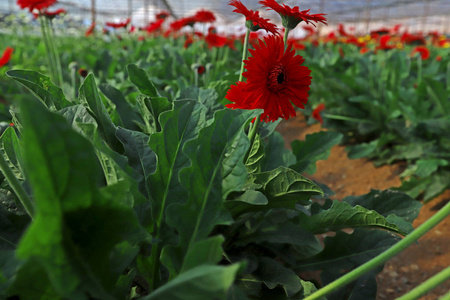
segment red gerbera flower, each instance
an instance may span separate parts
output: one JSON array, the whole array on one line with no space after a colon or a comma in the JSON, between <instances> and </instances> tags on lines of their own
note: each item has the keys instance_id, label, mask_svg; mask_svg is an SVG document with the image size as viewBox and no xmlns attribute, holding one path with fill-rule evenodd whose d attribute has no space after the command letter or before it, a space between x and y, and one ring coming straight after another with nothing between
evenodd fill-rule
<instances>
[{"instance_id":1,"label":"red gerbera flower","mask_svg":"<svg viewBox=\"0 0 450 300\"><path fill-rule=\"evenodd\" d=\"M417 53L420 53L421 59L424 60L428 59L430 56L430 50L425 46L416 46L411 53L411 56L413 56Z\"/></svg>"},{"instance_id":2,"label":"red gerbera flower","mask_svg":"<svg viewBox=\"0 0 450 300\"><path fill-rule=\"evenodd\" d=\"M95 27L96 25L94 21L88 28L85 33L86 38L87 37L91 35L92 35L92 34L95 29Z\"/></svg>"},{"instance_id":3,"label":"red gerbera flower","mask_svg":"<svg viewBox=\"0 0 450 300\"><path fill-rule=\"evenodd\" d=\"M165 19L163 18L156 18L158 19L154 22L151 22L145 29L147 32L148 33L150 34L160 29L161 29L163 22L164 24Z\"/></svg>"},{"instance_id":4,"label":"red gerbera flower","mask_svg":"<svg viewBox=\"0 0 450 300\"><path fill-rule=\"evenodd\" d=\"M315 26L314 22L320 22L327 25L327 21L325 17L323 17L327 14L309 14L310 9L306 10L300 11L298 6L292 7L292 8L284 4L282 5L278 4L275 0L264 0L258 2L269 9L268 10L272 9L278 13L281 17L283 26L288 29L294 29L302 20L308 24L310 23Z\"/></svg>"},{"instance_id":5,"label":"red gerbera flower","mask_svg":"<svg viewBox=\"0 0 450 300\"><path fill-rule=\"evenodd\" d=\"M209 48L216 47L221 47L225 46L227 42L227 38L223 36L219 35L215 33L209 33L205 36L205 40L207 43Z\"/></svg>"},{"instance_id":6,"label":"red gerbera flower","mask_svg":"<svg viewBox=\"0 0 450 300\"><path fill-rule=\"evenodd\" d=\"M235 109L263 109L264 111L261 116L261 120L266 122L275 121L281 117L287 119L296 115L296 112L292 104L303 109L308 100L308 92L310 88L311 81L310 70L305 66L300 65L304 62L303 57L295 54L291 44L285 49L282 37L272 35L265 38L265 43L260 40L259 45L255 45L255 50L249 50L252 55L249 59L244 61L247 71L242 74L247 78L247 82L239 82L231 87L227 94L226 98L234 103L228 104L225 106Z\"/></svg>"},{"instance_id":7,"label":"red gerbera flower","mask_svg":"<svg viewBox=\"0 0 450 300\"><path fill-rule=\"evenodd\" d=\"M48 18L49 19L53 19L57 16L64 14L68 13L67 12L65 9L61 8L52 12L47 10L44 10L39 13L33 13L34 18L36 19L39 15L40 14Z\"/></svg>"},{"instance_id":8,"label":"red gerbera flower","mask_svg":"<svg viewBox=\"0 0 450 300\"><path fill-rule=\"evenodd\" d=\"M321 103L313 110L312 115L312 117L318 121L322 124L323 124L323 120L320 114L325 108L325 104Z\"/></svg>"},{"instance_id":9,"label":"red gerbera flower","mask_svg":"<svg viewBox=\"0 0 450 300\"><path fill-rule=\"evenodd\" d=\"M36 9L40 11L53 5L58 1L56 0L17 0L17 5L19 5L21 9L23 9L28 8L31 13L34 9Z\"/></svg>"},{"instance_id":10,"label":"red gerbera flower","mask_svg":"<svg viewBox=\"0 0 450 300\"><path fill-rule=\"evenodd\" d=\"M393 45L388 45L388 43L391 38L391 36L389 35L383 35L380 39L379 44L376 48L376 50L387 50L395 48L395 46Z\"/></svg>"},{"instance_id":11,"label":"red gerbera flower","mask_svg":"<svg viewBox=\"0 0 450 300\"><path fill-rule=\"evenodd\" d=\"M107 22L105 23L106 25L107 26L115 28L123 28L128 26L128 25L131 21L131 20L129 17L126 21L120 22L114 23L116 22Z\"/></svg>"},{"instance_id":12,"label":"red gerbera flower","mask_svg":"<svg viewBox=\"0 0 450 300\"><path fill-rule=\"evenodd\" d=\"M195 18L191 16L192 17L187 17L176 20L171 23L170 26L171 31L177 31L184 27L185 26L194 26L195 22L196 24L196 20Z\"/></svg>"},{"instance_id":13,"label":"red gerbera flower","mask_svg":"<svg viewBox=\"0 0 450 300\"><path fill-rule=\"evenodd\" d=\"M9 47L7 47L3 53L2 57L0 57L0 67L4 66L5 65L10 61L13 51L14 51L13 48Z\"/></svg>"},{"instance_id":14,"label":"red gerbera flower","mask_svg":"<svg viewBox=\"0 0 450 300\"><path fill-rule=\"evenodd\" d=\"M236 0L231 0L228 4L237 8L232 12L243 14L246 18L246 27L253 31L256 31L260 29L263 29L270 33L277 35L278 33L278 29L275 24L269 23L269 19L265 19L259 16L259 12L247 9L240 1Z\"/></svg>"},{"instance_id":15,"label":"red gerbera flower","mask_svg":"<svg viewBox=\"0 0 450 300\"><path fill-rule=\"evenodd\" d=\"M204 23L210 23L215 21L216 19L214 13L210 11L203 9L200 10L195 13L194 18L197 21L195 22Z\"/></svg>"}]
</instances>

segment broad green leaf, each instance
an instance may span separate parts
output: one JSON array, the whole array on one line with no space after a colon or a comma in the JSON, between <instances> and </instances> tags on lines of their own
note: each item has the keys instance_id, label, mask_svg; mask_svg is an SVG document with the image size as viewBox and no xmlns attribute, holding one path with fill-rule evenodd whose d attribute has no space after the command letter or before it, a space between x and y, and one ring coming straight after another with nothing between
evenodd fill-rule
<instances>
[{"instance_id":1,"label":"broad green leaf","mask_svg":"<svg viewBox=\"0 0 450 300\"><path fill-rule=\"evenodd\" d=\"M241 189L245 182L247 175L243 158L249 146L249 141L244 131L245 127L251 119L255 117L259 111L241 110L223 110L216 112L213 123L200 131L198 138L188 141L182 150L191 161L191 165L181 170L179 176L182 186L186 189L188 197L185 204L174 203L167 208L167 223L178 231L180 238L179 248L184 252L192 246L194 242L201 240L207 236L216 225L229 222L229 216L223 207L223 203L229 193Z\"/></svg>"},{"instance_id":2,"label":"broad green leaf","mask_svg":"<svg viewBox=\"0 0 450 300\"><path fill-rule=\"evenodd\" d=\"M378 142L379 141L375 140L369 143L363 143L356 145L349 146L345 149L348 151L348 158L353 159L355 159L367 157L371 157L377 151L378 147Z\"/></svg>"},{"instance_id":3,"label":"broad green leaf","mask_svg":"<svg viewBox=\"0 0 450 300\"><path fill-rule=\"evenodd\" d=\"M29 90L50 109L54 109L59 110L64 107L72 105L65 97L61 89L53 84L50 79L50 78L46 76L34 71L22 70L10 70L6 72L6 75L22 84Z\"/></svg>"},{"instance_id":4,"label":"broad green leaf","mask_svg":"<svg viewBox=\"0 0 450 300\"><path fill-rule=\"evenodd\" d=\"M216 91L212 89L203 89L196 87L190 87L181 90L178 99L182 100L186 100L190 99L195 100L201 103L207 108L206 115L207 120L209 121L213 118L216 111L223 109L223 105L217 100L218 96Z\"/></svg>"},{"instance_id":5,"label":"broad green leaf","mask_svg":"<svg viewBox=\"0 0 450 300\"><path fill-rule=\"evenodd\" d=\"M152 115L156 128L154 129L158 132L161 131L161 126L159 118L162 113L171 109L172 109L172 104L167 98L163 97L145 97L144 100L145 105Z\"/></svg>"},{"instance_id":6,"label":"broad green leaf","mask_svg":"<svg viewBox=\"0 0 450 300\"><path fill-rule=\"evenodd\" d=\"M225 240L223 236L215 236L194 243L192 247L187 252L183 262L183 266L180 273L183 273L198 266L203 265L215 265L219 263L223 256L222 244Z\"/></svg>"},{"instance_id":7,"label":"broad green leaf","mask_svg":"<svg viewBox=\"0 0 450 300\"><path fill-rule=\"evenodd\" d=\"M248 181L254 184L260 185L259 191L263 193L268 198L270 207L282 207L294 209L296 204L299 203L305 205L309 204L310 197L316 195L323 195L322 191L315 183L293 170L285 167L280 167L274 170L266 172L250 174Z\"/></svg>"},{"instance_id":8,"label":"broad green leaf","mask_svg":"<svg viewBox=\"0 0 450 300\"><path fill-rule=\"evenodd\" d=\"M127 67L128 72L130 81L138 88L141 93L151 97L159 97L161 96L153 83L150 79L146 71L140 68L133 64L129 64Z\"/></svg>"},{"instance_id":9,"label":"broad green leaf","mask_svg":"<svg viewBox=\"0 0 450 300\"><path fill-rule=\"evenodd\" d=\"M258 191L252 190L247 190L242 194L235 198L234 199L225 201L224 205L230 212L234 216L238 215L242 213L267 209L266 205L269 203L267 197L262 193Z\"/></svg>"},{"instance_id":10,"label":"broad green leaf","mask_svg":"<svg viewBox=\"0 0 450 300\"><path fill-rule=\"evenodd\" d=\"M417 216L422 206L420 202L403 193L389 190L379 191L381 190L372 190L368 194L357 196L349 196L344 198L343 201L348 203L353 206L359 205L368 209L376 211L382 216L387 217L392 214L402 218L411 223Z\"/></svg>"},{"instance_id":11,"label":"broad green leaf","mask_svg":"<svg viewBox=\"0 0 450 300\"><path fill-rule=\"evenodd\" d=\"M3 133L0 138L0 155L3 155L9 164L9 166L15 175L19 180L23 180L24 178L22 162L22 153L23 151L19 143L19 140L17 136L16 132L13 127L8 127Z\"/></svg>"},{"instance_id":12,"label":"broad green leaf","mask_svg":"<svg viewBox=\"0 0 450 300\"><path fill-rule=\"evenodd\" d=\"M352 269L368 261L386 250L399 241L401 238L386 231L378 230L372 230L357 228L352 234L348 234L341 231L337 232L335 237L325 237L325 247L321 253L296 266L294 270L298 271L317 270L336 270L338 271Z\"/></svg>"},{"instance_id":13,"label":"broad green leaf","mask_svg":"<svg viewBox=\"0 0 450 300\"><path fill-rule=\"evenodd\" d=\"M143 300L165 300L169 299L178 300L199 300L222 299L226 299L227 293L231 286L240 267L241 266L237 264L229 266L217 266L203 265L189 270L179 275L174 279L153 292L149 295L141 298Z\"/></svg>"},{"instance_id":14,"label":"broad green leaf","mask_svg":"<svg viewBox=\"0 0 450 300\"><path fill-rule=\"evenodd\" d=\"M117 111L120 117L121 122L127 129L132 130L139 130L138 123L143 123L142 117L141 117L136 113L131 105L125 98L121 92L113 86L105 84L100 85L100 89L105 96L114 104Z\"/></svg>"},{"instance_id":15,"label":"broad green leaf","mask_svg":"<svg viewBox=\"0 0 450 300\"><path fill-rule=\"evenodd\" d=\"M336 145L339 144L343 137L342 133L327 131L323 131L307 135L306 136L305 141L296 140L291 143L292 151L297 159L297 163L291 167L301 173L305 172L309 174L315 173L316 169L315 163L319 160L323 160L327 159L330 154L331 148Z\"/></svg>"},{"instance_id":16,"label":"broad green leaf","mask_svg":"<svg viewBox=\"0 0 450 300\"><path fill-rule=\"evenodd\" d=\"M44 268L55 291L62 297L71 297L74 293L87 292L93 296L103 299L111 299L110 293L119 275L111 271L110 253L119 242L128 241L134 244L146 238L145 234L138 222L133 210L123 203L128 191L115 189L114 193L108 192L109 188L101 188L102 176L100 166L91 143L82 136L74 131L64 118L58 114L51 113L38 102L29 101L20 103L23 126L23 141L25 165L37 208L35 218L20 242L17 254L19 258L34 260Z\"/></svg>"},{"instance_id":17,"label":"broad green leaf","mask_svg":"<svg viewBox=\"0 0 450 300\"><path fill-rule=\"evenodd\" d=\"M142 176L138 181L139 190L148 198L150 195L150 191L151 187L148 183L148 177L155 172L157 161L156 154L149 148L149 136L141 132L124 129L119 127L117 130L116 135L120 142L122 143L125 150L124 154L128 159L128 165L139 174Z\"/></svg>"},{"instance_id":18,"label":"broad green leaf","mask_svg":"<svg viewBox=\"0 0 450 300\"><path fill-rule=\"evenodd\" d=\"M265 153L265 157L263 158L262 167L261 171L268 171L273 170L281 166L288 167L296 163L296 158L294 154L289 150L285 148L285 142L283 138L279 132L275 132L268 136L267 140L264 144Z\"/></svg>"},{"instance_id":19,"label":"broad green leaf","mask_svg":"<svg viewBox=\"0 0 450 300\"><path fill-rule=\"evenodd\" d=\"M445 166L449 165L449 160L437 158L429 158L425 159L420 159L416 161L414 165L406 170L400 175L403 176L409 176L413 174L417 175L417 176L422 178L427 177L431 175L438 170L439 167Z\"/></svg>"},{"instance_id":20,"label":"broad green leaf","mask_svg":"<svg viewBox=\"0 0 450 300\"><path fill-rule=\"evenodd\" d=\"M95 119L97 123L100 132L103 138L110 147L117 152L122 153L123 151L123 146L118 140L115 135L117 128L111 119L102 101L98 92L97 86L93 75L89 74L83 83L80 88L79 93L80 102L85 106Z\"/></svg>"},{"instance_id":21,"label":"broad green leaf","mask_svg":"<svg viewBox=\"0 0 450 300\"><path fill-rule=\"evenodd\" d=\"M158 159L156 173L149 175L149 185L154 203L154 217L156 222L160 225L163 220L167 206L173 203L184 203L186 190L181 186L179 175L180 170L187 167L191 164L190 160L182 150L185 144L189 141L198 138L199 132L205 125L205 107L197 102L193 101L175 101L173 110L163 113L160 118L162 127L162 131L151 135L149 143L150 148L154 151Z\"/></svg>"},{"instance_id":22,"label":"broad green leaf","mask_svg":"<svg viewBox=\"0 0 450 300\"><path fill-rule=\"evenodd\" d=\"M287 297L291 297L301 291L303 287L301 280L291 269L284 266L278 262L271 258L263 256L258 259L258 267L254 274L257 280L258 279L266 285L269 289L273 289L279 286L283 289Z\"/></svg>"},{"instance_id":23,"label":"broad green leaf","mask_svg":"<svg viewBox=\"0 0 450 300\"><path fill-rule=\"evenodd\" d=\"M245 164L246 164L247 171L248 173L252 173L261 172L261 162L265 155L264 146L260 137L258 133L257 135L250 150L248 158Z\"/></svg>"},{"instance_id":24,"label":"broad green leaf","mask_svg":"<svg viewBox=\"0 0 450 300\"><path fill-rule=\"evenodd\" d=\"M375 211L367 209L361 206L357 205L353 207L348 203L335 200L329 209L323 210L319 213L309 217L303 214L299 218L300 225L305 229L315 234L319 234L329 231L337 231L346 228L369 227L373 227L388 230L404 236L407 234L397 226L388 222L385 218Z\"/></svg>"}]
</instances>

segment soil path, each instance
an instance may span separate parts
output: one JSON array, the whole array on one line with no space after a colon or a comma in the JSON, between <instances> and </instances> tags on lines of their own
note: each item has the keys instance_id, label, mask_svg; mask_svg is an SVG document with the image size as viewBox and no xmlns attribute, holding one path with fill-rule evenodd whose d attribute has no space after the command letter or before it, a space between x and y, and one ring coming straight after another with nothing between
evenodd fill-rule
<instances>
[{"instance_id":1,"label":"soil path","mask_svg":"<svg viewBox=\"0 0 450 300\"><path fill-rule=\"evenodd\" d=\"M450 217L448 217L419 240L418 244L413 245L386 263L384 270L377 276L378 290L377 300L393 300L410 290L450 265ZM402 185L398 175L403 171L403 167L399 165L382 166L377 168L367 159L348 159L344 146L334 146L328 159L317 163L317 172L312 176L307 175L307 177L327 185L336 193L329 198L342 200L345 196L367 194L372 188L381 190ZM319 124L307 125L303 117L300 115L295 118L280 123L277 129L285 138L286 147L290 147L290 142L296 139L304 140L306 135L323 130ZM450 189L440 196L423 205L418 217L412 225L416 228L428 219L450 200ZM450 291L450 280L421 297L420 300L437 300L441 296Z\"/></svg>"}]
</instances>

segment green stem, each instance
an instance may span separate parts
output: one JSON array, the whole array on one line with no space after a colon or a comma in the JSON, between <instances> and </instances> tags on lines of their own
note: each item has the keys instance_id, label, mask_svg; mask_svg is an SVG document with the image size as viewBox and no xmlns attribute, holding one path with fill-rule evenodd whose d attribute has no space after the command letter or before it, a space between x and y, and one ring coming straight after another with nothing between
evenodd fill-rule
<instances>
[{"instance_id":1,"label":"green stem","mask_svg":"<svg viewBox=\"0 0 450 300\"><path fill-rule=\"evenodd\" d=\"M10 186L16 194L20 202L32 220L34 213L34 208L33 204L20 183L13 173L5 159L1 153L0 156L0 169L4 175Z\"/></svg>"},{"instance_id":2,"label":"green stem","mask_svg":"<svg viewBox=\"0 0 450 300\"><path fill-rule=\"evenodd\" d=\"M449 292L443 296L438 299L440 300L450 300L450 292Z\"/></svg>"},{"instance_id":3,"label":"green stem","mask_svg":"<svg viewBox=\"0 0 450 300\"><path fill-rule=\"evenodd\" d=\"M310 300L319 299L342 287L355 280L364 274L384 263L417 241L421 237L443 220L450 214L450 201L439 211L402 240L387 250L376 257L350 272L317 291L303 300Z\"/></svg>"},{"instance_id":4,"label":"green stem","mask_svg":"<svg viewBox=\"0 0 450 300\"><path fill-rule=\"evenodd\" d=\"M354 118L345 116L329 114L323 114L323 116L328 118L331 119L341 120L353 122L362 123L373 123L372 121L363 119Z\"/></svg>"},{"instance_id":5,"label":"green stem","mask_svg":"<svg viewBox=\"0 0 450 300\"><path fill-rule=\"evenodd\" d=\"M422 59L420 55L418 55L417 58L418 71L416 72L418 72L417 77L417 85L420 85L422 81Z\"/></svg>"},{"instance_id":6,"label":"green stem","mask_svg":"<svg viewBox=\"0 0 450 300\"><path fill-rule=\"evenodd\" d=\"M249 42L250 29L247 29L247 31L245 37L243 48L242 61L241 65L239 81L242 81L243 79L243 74L245 65L244 60L248 59L247 58Z\"/></svg>"},{"instance_id":7,"label":"green stem","mask_svg":"<svg viewBox=\"0 0 450 300\"><path fill-rule=\"evenodd\" d=\"M285 28L285 31L283 39L285 48L287 47L288 33L289 35L290 29L286 28Z\"/></svg>"},{"instance_id":8,"label":"green stem","mask_svg":"<svg viewBox=\"0 0 450 300\"><path fill-rule=\"evenodd\" d=\"M417 299L421 296L430 291L442 283L449 279L450 279L450 267L447 267L447 268L435 275L430 278L407 293L400 297L395 300L400 300Z\"/></svg>"}]
</instances>

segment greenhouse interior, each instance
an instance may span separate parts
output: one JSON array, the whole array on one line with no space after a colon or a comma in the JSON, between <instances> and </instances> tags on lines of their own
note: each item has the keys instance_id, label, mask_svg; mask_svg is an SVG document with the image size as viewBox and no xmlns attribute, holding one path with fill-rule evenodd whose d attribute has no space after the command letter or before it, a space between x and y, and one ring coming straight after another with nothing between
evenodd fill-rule
<instances>
[{"instance_id":1,"label":"greenhouse interior","mask_svg":"<svg viewBox=\"0 0 450 300\"><path fill-rule=\"evenodd\" d=\"M0 299L129 300L186 300L317 299L340 300L450 300L450 1L446 0L107 0L0 0Z\"/></svg>"}]
</instances>

